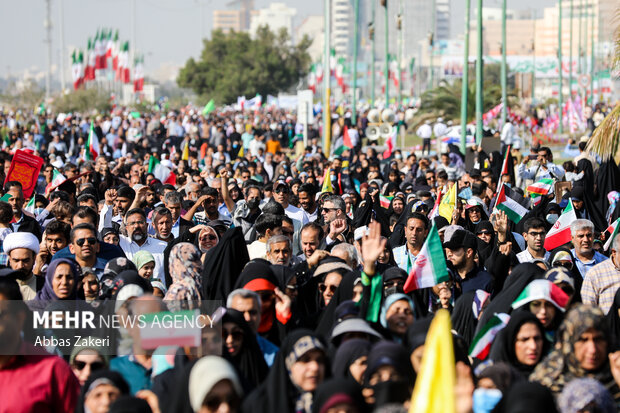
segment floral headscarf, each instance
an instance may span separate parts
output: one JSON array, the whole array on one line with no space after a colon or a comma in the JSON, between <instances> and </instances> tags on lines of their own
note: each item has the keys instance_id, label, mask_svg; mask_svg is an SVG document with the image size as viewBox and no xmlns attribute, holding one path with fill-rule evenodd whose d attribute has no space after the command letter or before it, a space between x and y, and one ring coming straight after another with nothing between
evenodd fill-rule
<instances>
[{"instance_id":1,"label":"floral headscarf","mask_svg":"<svg viewBox=\"0 0 620 413\"><path fill-rule=\"evenodd\" d=\"M590 329L594 329L602 332L608 344L608 351L612 350L613 340L612 342L603 312L598 308L585 305L577 305L568 312L557 333L557 341L554 349L536 368L530 377L530 381L538 382L549 388L556 397L561 393L565 385L574 379L590 377L597 380L607 387L614 386L613 394L618 392L618 388L613 379L608 360L597 372L588 372L582 368L575 354L575 344L583 333Z\"/></svg>"},{"instance_id":2,"label":"floral headscarf","mask_svg":"<svg viewBox=\"0 0 620 413\"><path fill-rule=\"evenodd\" d=\"M170 252L169 263L169 267L170 275L173 281L166 294L165 300L200 302L202 285L200 253L197 247L190 243L182 242L175 245Z\"/></svg>"}]
</instances>

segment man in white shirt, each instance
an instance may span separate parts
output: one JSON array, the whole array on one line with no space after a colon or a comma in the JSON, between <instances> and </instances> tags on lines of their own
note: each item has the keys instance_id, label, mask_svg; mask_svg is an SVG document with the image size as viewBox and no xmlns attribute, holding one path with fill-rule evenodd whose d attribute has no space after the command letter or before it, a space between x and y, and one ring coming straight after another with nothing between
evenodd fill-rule
<instances>
[{"instance_id":1,"label":"man in white shirt","mask_svg":"<svg viewBox=\"0 0 620 413\"><path fill-rule=\"evenodd\" d=\"M542 147L538 150L537 157L537 163L538 165L527 168L527 164L529 160L529 157L524 157L523 162L518 166L517 173L524 180L530 179L536 182L544 178L562 179L566 173L561 166L556 165L551 162L552 157L551 150L547 147Z\"/></svg>"},{"instance_id":2,"label":"man in white shirt","mask_svg":"<svg viewBox=\"0 0 620 413\"><path fill-rule=\"evenodd\" d=\"M148 236L146 215L143 209L135 208L127 213L125 217L125 225L127 232L127 236L121 235L119 245L124 252L127 258L131 260L136 252L143 250L149 251L153 256L155 260L154 277L158 278L165 283L165 274L163 266L164 251L167 245L166 242Z\"/></svg>"},{"instance_id":3,"label":"man in white shirt","mask_svg":"<svg viewBox=\"0 0 620 413\"><path fill-rule=\"evenodd\" d=\"M309 222L307 214L301 209L289 204L289 198L291 191L287 183L283 180L279 180L274 184L273 191L273 196L274 200L280 204L285 210L285 214L292 219L297 221L301 223L300 227L304 225Z\"/></svg>"},{"instance_id":4,"label":"man in white shirt","mask_svg":"<svg viewBox=\"0 0 620 413\"><path fill-rule=\"evenodd\" d=\"M257 234L257 239L247 246L250 260L258 258L265 258L267 253L266 244L268 239L275 235L282 235L282 217L272 214L262 214L256 219L255 227Z\"/></svg>"},{"instance_id":5,"label":"man in white shirt","mask_svg":"<svg viewBox=\"0 0 620 413\"><path fill-rule=\"evenodd\" d=\"M425 149L429 155L430 154L431 144L431 139L433 131L430 125L430 121L428 119L423 125L418 128L416 132L417 136L421 138L423 141L422 154L424 154Z\"/></svg>"},{"instance_id":6,"label":"man in white shirt","mask_svg":"<svg viewBox=\"0 0 620 413\"><path fill-rule=\"evenodd\" d=\"M516 255L520 263L525 263L532 262L537 259L542 259L546 261L549 259L550 253L544 249L544 243L546 234L544 222L540 218L532 217L525 221L522 234L527 244L527 248Z\"/></svg>"}]
</instances>

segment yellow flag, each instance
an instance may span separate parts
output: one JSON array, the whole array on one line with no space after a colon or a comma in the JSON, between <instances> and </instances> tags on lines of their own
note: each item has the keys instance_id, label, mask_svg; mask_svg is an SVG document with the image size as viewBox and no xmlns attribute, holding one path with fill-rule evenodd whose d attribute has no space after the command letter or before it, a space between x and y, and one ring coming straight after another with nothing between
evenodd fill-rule
<instances>
[{"instance_id":1,"label":"yellow flag","mask_svg":"<svg viewBox=\"0 0 620 413\"><path fill-rule=\"evenodd\" d=\"M243 158L244 156L244 148L242 144L240 148L240 149L237 155L238 158Z\"/></svg>"},{"instance_id":2,"label":"yellow flag","mask_svg":"<svg viewBox=\"0 0 620 413\"><path fill-rule=\"evenodd\" d=\"M441 216L447 219L449 223L452 221L452 216L457 200L457 183L454 184L447 192L442 199L439 205L438 211Z\"/></svg>"},{"instance_id":3,"label":"yellow flag","mask_svg":"<svg viewBox=\"0 0 620 413\"><path fill-rule=\"evenodd\" d=\"M449 311L441 308L436 314L432 322L426 338L420 371L417 377L410 404L409 413L453 413L456 408L454 390L456 373L450 315Z\"/></svg>"},{"instance_id":4,"label":"yellow flag","mask_svg":"<svg viewBox=\"0 0 620 413\"><path fill-rule=\"evenodd\" d=\"M184 160L189 160L189 142L187 142L183 150L182 156L181 159Z\"/></svg>"},{"instance_id":5,"label":"yellow flag","mask_svg":"<svg viewBox=\"0 0 620 413\"><path fill-rule=\"evenodd\" d=\"M321 191L322 193L327 192L333 193L333 189L331 179L330 167L325 171L324 179Z\"/></svg>"}]
</instances>

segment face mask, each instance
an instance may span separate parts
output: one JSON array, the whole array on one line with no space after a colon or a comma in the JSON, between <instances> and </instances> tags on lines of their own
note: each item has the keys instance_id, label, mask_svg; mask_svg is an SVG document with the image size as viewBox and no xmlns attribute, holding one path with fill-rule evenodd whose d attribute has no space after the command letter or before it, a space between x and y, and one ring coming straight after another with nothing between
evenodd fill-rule
<instances>
[{"instance_id":1,"label":"face mask","mask_svg":"<svg viewBox=\"0 0 620 413\"><path fill-rule=\"evenodd\" d=\"M335 180L336 180L336 175L332 174L331 173L330 178L332 181Z\"/></svg>"},{"instance_id":2,"label":"face mask","mask_svg":"<svg viewBox=\"0 0 620 413\"><path fill-rule=\"evenodd\" d=\"M34 211L34 215L37 216L41 214L45 209L46 208L36 208Z\"/></svg>"},{"instance_id":3,"label":"face mask","mask_svg":"<svg viewBox=\"0 0 620 413\"><path fill-rule=\"evenodd\" d=\"M392 294L401 293L403 292L403 289L398 286L392 286L384 290L384 297L387 297Z\"/></svg>"},{"instance_id":4,"label":"face mask","mask_svg":"<svg viewBox=\"0 0 620 413\"><path fill-rule=\"evenodd\" d=\"M554 225L558 219L559 217L559 215L557 214L547 214L546 217L547 222L552 225Z\"/></svg>"},{"instance_id":5,"label":"face mask","mask_svg":"<svg viewBox=\"0 0 620 413\"><path fill-rule=\"evenodd\" d=\"M403 158L402 157L400 154L396 154L395 157L395 159L399 160Z\"/></svg>"},{"instance_id":6,"label":"face mask","mask_svg":"<svg viewBox=\"0 0 620 413\"><path fill-rule=\"evenodd\" d=\"M500 390L496 389L487 389L479 388L474 391L473 396L473 413L488 413L492 411L497 404L502 398L502 394Z\"/></svg>"},{"instance_id":7,"label":"face mask","mask_svg":"<svg viewBox=\"0 0 620 413\"><path fill-rule=\"evenodd\" d=\"M256 209L258 206L260 202L260 199L258 198L254 198L252 199L251 199L246 202L249 209Z\"/></svg>"}]
</instances>

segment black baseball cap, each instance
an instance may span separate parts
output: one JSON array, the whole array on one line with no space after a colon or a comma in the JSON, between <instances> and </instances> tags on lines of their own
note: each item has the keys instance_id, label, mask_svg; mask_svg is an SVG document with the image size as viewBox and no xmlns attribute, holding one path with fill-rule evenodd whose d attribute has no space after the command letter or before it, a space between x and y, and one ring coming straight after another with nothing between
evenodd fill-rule
<instances>
[{"instance_id":1,"label":"black baseball cap","mask_svg":"<svg viewBox=\"0 0 620 413\"><path fill-rule=\"evenodd\" d=\"M454 232L451 237L447 242L444 242L443 247L453 250L461 248L471 248L477 251L477 243L475 235L468 231L459 229Z\"/></svg>"}]
</instances>

